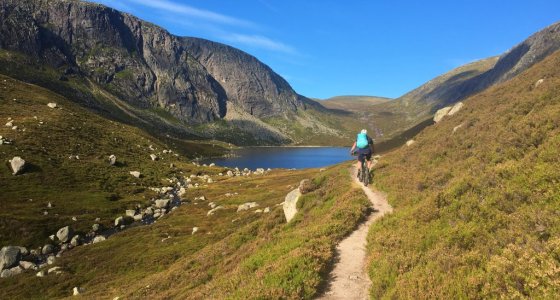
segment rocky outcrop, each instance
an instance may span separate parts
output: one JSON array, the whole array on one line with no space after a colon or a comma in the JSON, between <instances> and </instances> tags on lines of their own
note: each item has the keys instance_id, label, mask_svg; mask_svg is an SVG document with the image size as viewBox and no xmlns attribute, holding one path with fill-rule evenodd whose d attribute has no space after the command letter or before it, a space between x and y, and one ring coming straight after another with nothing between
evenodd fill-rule
<instances>
[{"instance_id":1,"label":"rocky outcrop","mask_svg":"<svg viewBox=\"0 0 560 300\"><path fill-rule=\"evenodd\" d=\"M294 112L305 107L303 102L299 100L298 96L286 81L269 67L254 57L242 51L226 45L198 38L183 38L182 40L188 50L224 88L228 99L246 112L259 118L283 115L287 112Z\"/></svg>"},{"instance_id":2,"label":"rocky outcrop","mask_svg":"<svg viewBox=\"0 0 560 300\"><path fill-rule=\"evenodd\" d=\"M455 105L442 108L437 111L434 116L433 121L437 123L441 121L444 117L449 116L455 115L457 113L464 107L464 105L461 101L455 104Z\"/></svg>"}]
</instances>

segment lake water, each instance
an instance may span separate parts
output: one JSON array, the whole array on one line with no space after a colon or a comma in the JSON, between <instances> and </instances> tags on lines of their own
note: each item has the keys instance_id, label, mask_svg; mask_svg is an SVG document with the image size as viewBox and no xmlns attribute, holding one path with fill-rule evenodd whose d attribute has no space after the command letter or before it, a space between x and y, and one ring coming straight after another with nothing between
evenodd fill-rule
<instances>
[{"instance_id":1,"label":"lake water","mask_svg":"<svg viewBox=\"0 0 560 300\"><path fill-rule=\"evenodd\" d=\"M284 168L288 169L317 168L331 165L353 159L349 152L349 148L343 147L252 147L239 149L232 152L235 156L230 158L220 158L205 160L204 163L214 163L218 166L246 168L253 170L257 168Z\"/></svg>"}]
</instances>

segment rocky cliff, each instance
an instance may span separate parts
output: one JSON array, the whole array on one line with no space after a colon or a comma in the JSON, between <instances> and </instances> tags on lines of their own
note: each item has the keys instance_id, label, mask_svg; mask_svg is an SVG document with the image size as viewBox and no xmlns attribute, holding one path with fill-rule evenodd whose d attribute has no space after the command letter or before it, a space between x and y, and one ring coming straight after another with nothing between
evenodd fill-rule
<instances>
[{"instance_id":1,"label":"rocky cliff","mask_svg":"<svg viewBox=\"0 0 560 300\"><path fill-rule=\"evenodd\" d=\"M237 108L258 118L284 116L305 106L299 97L285 80L257 59L237 49L221 44L194 38L185 38L172 35L163 29L132 16L101 5L73 0L34 0L30 1L0 0L0 49L25 55L39 65L54 69L56 80L67 80L69 76L76 76L93 82L118 98L137 108L163 110L185 123L200 124L222 119L226 116L230 101ZM17 76L17 72L3 69L7 74L23 80L30 79Z\"/></svg>"}]
</instances>

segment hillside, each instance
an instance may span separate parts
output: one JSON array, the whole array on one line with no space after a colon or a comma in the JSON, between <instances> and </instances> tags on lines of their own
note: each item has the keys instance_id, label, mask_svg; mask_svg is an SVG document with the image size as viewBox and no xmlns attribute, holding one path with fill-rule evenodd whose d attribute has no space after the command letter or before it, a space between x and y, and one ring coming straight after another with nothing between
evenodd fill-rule
<instances>
[{"instance_id":1,"label":"hillside","mask_svg":"<svg viewBox=\"0 0 560 300\"><path fill-rule=\"evenodd\" d=\"M427 128L415 138L416 143L409 147L405 146L384 157L374 171L376 185L388 193L390 202L395 209L395 214L371 227L369 238L371 298L412 298L421 299L444 298L535 298L550 299L556 297L560 291L559 215L560 121L560 52L556 52L510 80L489 89L464 101L465 108L457 114Z\"/></svg>"},{"instance_id":2,"label":"hillside","mask_svg":"<svg viewBox=\"0 0 560 300\"><path fill-rule=\"evenodd\" d=\"M338 109L350 111L355 112L362 112L368 110L371 106L387 102L392 99L382 97L366 96L337 96L326 99L320 101L321 104L327 108L332 109Z\"/></svg>"}]
</instances>

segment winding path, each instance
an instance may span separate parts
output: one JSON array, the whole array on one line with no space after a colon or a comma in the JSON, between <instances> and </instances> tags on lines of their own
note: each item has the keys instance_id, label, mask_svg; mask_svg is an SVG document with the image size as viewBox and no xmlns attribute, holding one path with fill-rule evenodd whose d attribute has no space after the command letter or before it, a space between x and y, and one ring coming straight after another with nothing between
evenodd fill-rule
<instances>
[{"instance_id":1,"label":"winding path","mask_svg":"<svg viewBox=\"0 0 560 300\"><path fill-rule=\"evenodd\" d=\"M370 214L365 222L359 225L359 227L347 237L338 244L337 249L337 260L333 270L330 275L328 286L326 291L319 299L368 299L368 289L371 283L366 271L366 240L369 228L372 223L387 213L391 213L393 209L388 203L384 194L377 191L373 191L359 182L356 176L356 169L352 168L351 175L356 184L360 185L362 189L373 205L374 211Z\"/></svg>"}]
</instances>

